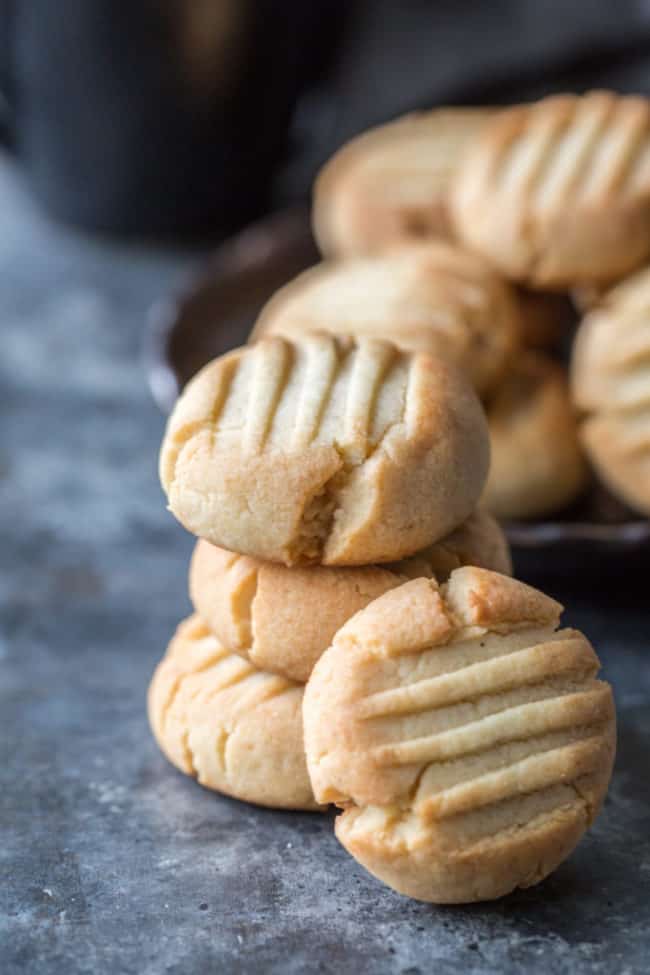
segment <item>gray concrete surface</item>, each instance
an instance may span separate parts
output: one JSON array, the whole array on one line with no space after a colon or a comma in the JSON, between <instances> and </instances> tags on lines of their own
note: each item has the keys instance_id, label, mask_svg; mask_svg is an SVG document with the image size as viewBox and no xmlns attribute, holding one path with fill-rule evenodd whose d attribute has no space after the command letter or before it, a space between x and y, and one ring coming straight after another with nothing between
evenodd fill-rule
<instances>
[{"instance_id":1,"label":"gray concrete surface","mask_svg":"<svg viewBox=\"0 0 650 975\"><path fill-rule=\"evenodd\" d=\"M650 911L650 659L646 579L610 579L573 595L560 583L553 592L567 603L567 621L588 631L616 688L620 719L619 761L603 815L569 862L541 886L486 906L439 909L400 898L370 878L336 845L330 817L265 812L206 792L166 764L150 737L143 706L148 679L176 623L188 610L185 581L191 540L166 512L156 476L156 456L164 422L149 398L140 360L142 322L152 299L176 286L198 259L190 255L90 240L50 225L34 211L7 164L0 164L0 750L0 969L1 975L107 973L398 973L402 975L504 973L645 973L649 969Z\"/></svg>"}]
</instances>

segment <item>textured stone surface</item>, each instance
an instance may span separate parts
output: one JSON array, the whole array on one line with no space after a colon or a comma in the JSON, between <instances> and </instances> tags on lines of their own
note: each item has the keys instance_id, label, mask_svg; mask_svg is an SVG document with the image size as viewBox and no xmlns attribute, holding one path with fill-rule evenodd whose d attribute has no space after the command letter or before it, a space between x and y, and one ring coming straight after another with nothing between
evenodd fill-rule
<instances>
[{"instance_id":1,"label":"textured stone surface","mask_svg":"<svg viewBox=\"0 0 650 975\"><path fill-rule=\"evenodd\" d=\"M613 787L602 817L570 861L540 887L486 906L438 909L399 898L369 877L336 845L329 817L265 812L206 792L170 767L155 748L146 723L144 699L148 678L176 623L187 612L186 569L192 542L166 513L154 470L163 421L150 400L140 361L141 329L151 299L176 285L197 260L191 256L91 241L46 224L33 210L5 165L0 165L0 407L1 613L0 674L0 971L5 975L32 973L328 972L417 973L646 973L650 932L650 788L646 756L650 738L650 659L647 594L641 581L604 579L598 586L571 594L559 580L552 593L567 602L567 622L586 628L618 693L620 724L619 758Z\"/></svg>"}]
</instances>

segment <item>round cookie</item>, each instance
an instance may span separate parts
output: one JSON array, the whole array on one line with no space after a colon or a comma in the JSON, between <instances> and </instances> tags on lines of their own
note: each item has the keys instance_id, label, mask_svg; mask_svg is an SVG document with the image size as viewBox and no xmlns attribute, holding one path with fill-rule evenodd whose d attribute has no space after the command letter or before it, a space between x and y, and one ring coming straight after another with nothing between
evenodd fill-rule
<instances>
[{"instance_id":1,"label":"round cookie","mask_svg":"<svg viewBox=\"0 0 650 975\"><path fill-rule=\"evenodd\" d=\"M148 696L148 712L152 730L163 753L180 770L197 778L201 785L246 801L269 807L312 810L317 808L307 774L303 749L301 708L304 688L281 677L260 671L239 656L225 649L197 615L181 623L151 681Z\"/></svg>"},{"instance_id":2,"label":"round cookie","mask_svg":"<svg viewBox=\"0 0 650 975\"><path fill-rule=\"evenodd\" d=\"M457 568L441 588L433 580L415 579L381 596L350 620L337 634L332 645L318 661L305 690L303 709L307 763L316 799L344 806L335 828L340 842L372 873L400 892L424 901L456 903L496 898L540 881L568 855L597 814L609 783L615 750L615 714L610 686L596 679L600 663L585 636L571 629L558 630L561 608L555 601L519 582L480 568Z\"/></svg>"},{"instance_id":3,"label":"round cookie","mask_svg":"<svg viewBox=\"0 0 650 975\"><path fill-rule=\"evenodd\" d=\"M650 271L646 270L627 280L606 294L594 311L585 318L578 331L573 351L572 366L572 392L576 406L584 415L579 427L580 439L598 474L611 490L633 508L650 516L650 373L648 369L650 358Z\"/></svg>"},{"instance_id":4,"label":"round cookie","mask_svg":"<svg viewBox=\"0 0 650 975\"><path fill-rule=\"evenodd\" d=\"M504 381L488 408L488 423L491 441L491 466L481 503L500 519L532 518L557 511L574 500L586 483L587 471L578 440L577 425L564 372L560 366L542 355L530 353L521 358L516 368Z\"/></svg>"},{"instance_id":5,"label":"round cookie","mask_svg":"<svg viewBox=\"0 0 650 975\"><path fill-rule=\"evenodd\" d=\"M487 121L461 163L450 194L451 213L459 239L485 257L510 278L544 288L559 289L587 283L610 282L642 265L650 255L650 102L644 98L599 91L587 94L555 96L500 112Z\"/></svg>"},{"instance_id":6,"label":"round cookie","mask_svg":"<svg viewBox=\"0 0 650 975\"><path fill-rule=\"evenodd\" d=\"M520 323L519 306L513 289L490 269L483 260L445 243L431 242L409 245L379 256L326 262L304 272L274 295L262 311L251 337L278 334L293 338L314 330L388 339L407 351L431 353L453 363L465 371L480 395L485 395L501 378L517 350Z\"/></svg>"},{"instance_id":7,"label":"round cookie","mask_svg":"<svg viewBox=\"0 0 650 975\"><path fill-rule=\"evenodd\" d=\"M448 187L459 158L489 116L489 109L447 108L409 115L366 132L341 148L322 170L315 183L312 222L314 234L323 254L327 256L355 256L376 253L395 243L427 238L450 239L452 235L447 206Z\"/></svg>"},{"instance_id":8,"label":"round cookie","mask_svg":"<svg viewBox=\"0 0 650 975\"><path fill-rule=\"evenodd\" d=\"M197 612L226 646L248 658L255 666L300 682L307 680L317 659L330 644L336 632L348 619L374 599L410 578L424 576L445 580L453 569L463 564L475 564L510 574L511 564L508 544L496 521L485 512L477 511L458 529L440 542L399 563L360 567L286 567L230 552L202 540L198 541L191 562L189 578L190 596Z\"/></svg>"},{"instance_id":9,"label":"round cookie","mask_svg":"<svg viewBox=\"0 0 650 975\"><path fill-rule=\"evenodd\" d=\"M471 514L483 487L490 457L486 422L478 399L462 375L440 359L402 353L393 344L367 339L355 341L312 333L294 342L273 336L212 361L189 383L171 415L161 449L160 476L172 512L187 529L223 547L286 565L313 563L340 565L391 561L413 553L443 537Z\"/></svg>"}]
</instances>

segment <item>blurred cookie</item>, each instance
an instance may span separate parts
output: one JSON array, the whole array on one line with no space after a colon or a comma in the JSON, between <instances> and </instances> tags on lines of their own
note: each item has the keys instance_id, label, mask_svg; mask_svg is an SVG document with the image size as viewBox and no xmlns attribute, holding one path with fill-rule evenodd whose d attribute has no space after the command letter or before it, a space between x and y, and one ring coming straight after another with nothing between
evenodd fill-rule
<instances>
[{"instance_id":1,"label":"blurred cookie","mask_svg":"<svg viewBox=\"0 0 650 975\"><path fill-rule=\"evenodd\" d=\"M290 809L317 809L309 781L304 760L301 711L303 688L281 677L260 671L239 656L225 649L196 615L181 623L151 681L148 697L149 720L158 744L168 759L183 772L197 778L201 785L243 800L265 806Z\"/></svg>"},{"instance_id":2,"label":"blurred cookie","mask_svg":"<svg viewBox=\"0 0 650 975\"><path fill-rule=\"evenodd\" d=\"M407 246L380 256L323 263L303 273L275 294L262 311L252 335L253 339L270 334L279 334L293 338L312 330L377 337L392 341L407 351L432 353L455 364L465 371L481 396L489 391L502 376L513 357L519 338L519 306L513 289L486 266L484 261L450 245L434 242Z\"/></svg>"},{"instance_id":3,"label":"blurred cookie","mask_svg":"<svg viewBox=\"0 0 650 975\"><path fill-rule=\"evenodd\" d=\"M307 680L317 659L330 644L336 632L348 619L378 596L411 578L422 576L446 579L453 569L464 564L479 565L506 573L512 572L509 550L503 531L487 512L477 511L459 528L440 542L401 562L383 566L290 568L233 553L201 540L197 543L191 562L189 578L190 593L195 609L225 645L248 658L255 666L303 682Z\"/></svg>"},{"instance_id":4,"label":"blurred cookie","mask_svg":"<svg viewBox=\"0 0 650 975\"><path fill-rule=\"evenodd\" d=\"M443 537L470 515L480 495L488 469L489 447L485 417L474 392L457 370L430 356L401 353L392 343L360 339L358 343L314 333L293 342L273 336L222 357L207 365L187 386L170 418L161 451L160 475L172 512L190 531L230 550L284 563L362 564L389 561L411 554Z\"/></svg>"},{"instance_id":5,"label":"blurred cookie","mask_svg":"<svg viewBox=\"0 0 650 975\"><path fill-rule=\"evenodd\" d=\"M397 242L436 238L448 239L452 236L447 203L448 188L459 158L489 116L489 109L448 108L409 115L365 133L345 145L325 166L316 180L313 207L313 231L322 253L327 256L352 256L376 253Z\"/></svg>"},{"instance_id":6,"label":"blurred cookie","mask_svg":"<svg viewBox=\"0 0 650 975\"><path fill-rule=\"evenodd\" d=\"M488 421L491 443L491 466L481 503L496 516L502 519L532 518L560 510L574 499L586 484L587 471L578 440L577 424L570 398L568 384L562 367L540 354L528 353L505 379L488 407Z\"/></svg>"},{"instance_id":7,"label":"blurred cookie","mask_svg":"<svg viewBox=\"0 0 650 975\"><path fill-rule=\"evenodd\" d=\"M484 125L462 161L450 195L451 212L459 238L511 278L535 286L560 289L586 283L608 282L642 265L650 255L650 103L644 98L599 91L583 95L555 96L497 113Z\"/></svg>"},{"instance_id":8,"label":"blurred cookie","mask_svg":"<svg viewBox=\"0 0 650 975\"><path fill-rule=\"evenodd\" d=\"M514 580L479 568L460 568L439 588L434 580L416 579L382 596L349 620L317 663L305 691L303 707L307 763L315 795L320 802L335 802L345 809L336 824L336 837L369 871L400 892L425 901L449 903L491 899L540 881L570 853L598 812L610 778L615 748L615 717L611 688L595 678L600 664L586 637L574 630L558 630L561 607L549 597Z\"/></svg>"},{"instance_id":9,"label":"blurred cookie","mask_svg":"<svg viewBox=\"0 0 650 975\"><path fill-rule=\"evenodd\" d=\"M645 270L608 292L580 326L574 346L572 364L572 392L577 407L584 414L579 429L581 441L598 474L613 492L638 511L650 516L650 271Z\"/></svg>"}]
</instances>

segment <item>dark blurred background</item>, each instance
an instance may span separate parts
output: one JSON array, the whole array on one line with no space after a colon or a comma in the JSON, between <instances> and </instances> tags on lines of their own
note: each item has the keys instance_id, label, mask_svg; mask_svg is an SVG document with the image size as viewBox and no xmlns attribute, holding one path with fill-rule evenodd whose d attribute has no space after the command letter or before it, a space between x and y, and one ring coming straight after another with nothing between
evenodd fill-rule
<instances>
[{"instance_id":1,"label":"dark blurred background","mask_svg":"<svg viewBox=\"0 0 650 975\"><path fill-rule=\"evenodd\" d=\"M125 3L103 0L0 0L0 136L25 170L31 189L53 215L80 226L126 234L222 237L284 203L306 199L316 169L343 142L365 128L409 110L444 103L509 103L557 90L581 90L595 86L642 92L650 90L650 2L643 0L493 0L488 4L469 0L141 0Z\"/></svg>"}]
</instances>

